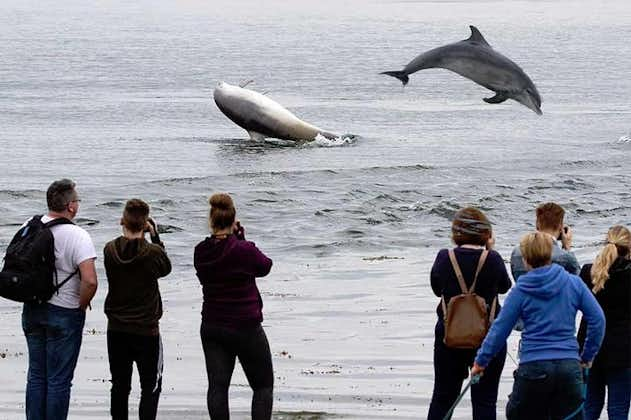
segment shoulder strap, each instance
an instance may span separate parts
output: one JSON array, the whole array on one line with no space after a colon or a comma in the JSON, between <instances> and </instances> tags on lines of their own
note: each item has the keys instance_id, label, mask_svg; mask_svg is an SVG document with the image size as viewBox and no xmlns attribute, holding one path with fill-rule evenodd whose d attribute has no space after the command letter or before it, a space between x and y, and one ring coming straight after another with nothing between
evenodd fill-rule
<instances>
[{"instance_id":1,"label":"shoulder strap","mask_svg":"<svg viewBox=\"0 0 631 420\"><path fill-rule=\"evenodd\" d=\"M475 274L474 280L472 285L468 292L469 293L473 293L477 282L478 276L486 260L489 253L489 251L485 249L481 253L480 257Z\"/></svg>"},{"instance_id":2,"label":"shoulder strap","mask_svg":"<svg viewBox=\"0 0 631 420\"><path fill-rule=\"evenodd\" d=\"M67 224L74 224L72 221L66 218L62 217L58 218L56 218L44 224L45 227L48 228L58 225ZM42 217L44 216L40 216L40 222Z\"/></svg>"},{"instance_id":3,"label":"shoulder strap","mask_svg":"<svg viewBox=\"0 0 631 420\"><path fill-rule=\"evenodd\" d=\"M496 295L493 300L489 316L489 323L491 323L494 321L496 313L497 305L497 299L498 301L497 295Z\"/></svg>"},{"instance_id":4,"label":"shoulder strap","mask_svg":"<svg viewBox=\"0 0 631 420\"><path fill-rule=\"evenodd\" d=\"M455 253L453 249L449 249L448 254L449 252L449 257L453 268L459 283L461 289L464 294L468 293L468 292L464 278L456 258ZM477 274L476 272L476 276L477 278Z\"/></svg>"},{"instance_id":5,"label":"shoulder strap","mask_svg":"<svg viewBox=\"0 0 631 420\"><path fill-rule=\"evenodd\" d=\"M54 288L54 292L58 292L61 287L65 284L75 275L79 273L79 269L77 266L77 268L74 272L64 279L61 283L57 283Z\"/></svg>"}]
</instances>

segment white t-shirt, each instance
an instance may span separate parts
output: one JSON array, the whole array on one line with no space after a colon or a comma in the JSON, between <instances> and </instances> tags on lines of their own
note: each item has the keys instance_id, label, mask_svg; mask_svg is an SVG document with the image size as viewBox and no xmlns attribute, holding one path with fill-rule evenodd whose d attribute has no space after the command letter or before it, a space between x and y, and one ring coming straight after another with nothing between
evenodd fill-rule
<instances>
[{"instance_id":1,"label":"white t-shirt","mask_svg":"<svg viewBox=\"0 0 631 420\"><path fill-rule=\"evenodd\" d=\"M57 279L60 283L77 270L79 264L89 259L96 259L96 252L92 241L88 233L83 229L78 226L70 224L64 224L51 227L51 231L54 237L55 255L55 263L57 271ZM80 277L78 272L67 281L53 296L48 302L57 306L68 308L78 308L80 305ZM46 215L42 217L42 223L46 223L54 219Z\"/></svg>"}]
</instances>

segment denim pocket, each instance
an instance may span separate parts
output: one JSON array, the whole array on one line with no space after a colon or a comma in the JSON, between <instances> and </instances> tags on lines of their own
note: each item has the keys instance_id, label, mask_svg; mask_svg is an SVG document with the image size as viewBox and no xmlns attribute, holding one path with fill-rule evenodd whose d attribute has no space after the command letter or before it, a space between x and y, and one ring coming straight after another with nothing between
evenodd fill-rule
<instances>
[{"instance_id":1,"label":"denim pocket","mask_svg":"<svg viewBox=\"0 0 631 420\"><path fill-rule=\"evenodd\" d=\"M534 366L523 366L518 368L518 369L514 371L514 379L521 379L529 381L542 381L548 378L549 374L544 370L538 367Z\"/></svg>"}]
</instances>

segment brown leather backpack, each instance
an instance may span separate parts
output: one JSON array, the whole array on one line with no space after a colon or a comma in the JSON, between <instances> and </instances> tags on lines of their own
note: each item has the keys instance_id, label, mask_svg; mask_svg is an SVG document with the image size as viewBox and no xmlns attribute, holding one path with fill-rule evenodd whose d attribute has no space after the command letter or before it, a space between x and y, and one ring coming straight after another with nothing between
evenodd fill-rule
<instances>
[{"instance_id":1,"label":"brown leather backpack","mask_svg":"<svg viewBox=\"0 0 631 420\"><path fill-rule=\"evenodd\" d=\"M488 250L483 250L478 263L473 283L470 289L467 289L465 281L453 250L449 250L449 257L463 294L452 297L446 306L444 294L441 298L445 327L444 342L447 347L465 349L474 349L479 347L487 334L490 323L494 320L497 301L497 297L494 298L489 316L485 300L474 293L478 276L488 256Z\"/></svg>"}]
</instances>

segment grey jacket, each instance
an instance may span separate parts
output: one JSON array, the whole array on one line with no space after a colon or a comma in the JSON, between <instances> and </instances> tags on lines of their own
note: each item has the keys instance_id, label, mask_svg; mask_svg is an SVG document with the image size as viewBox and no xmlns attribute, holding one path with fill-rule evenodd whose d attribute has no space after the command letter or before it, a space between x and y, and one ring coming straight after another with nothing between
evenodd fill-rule
<instances>
[{"instance_id":1,"label":"grey jacket","mask_svg":"<svg viewBox=\"0 0 631 420\"><path fill-rule=\"evenodd\" d=\"M555 240L552 252L552 262L562 266L565 270L571 274L578 275L580 272L580 266L573 252L564 250L559 245ZM514 281L517 282L519 277L527 272L523 262L520 247L516 246L511 255L511 271Z\"/></svg>"}]
</instances>

